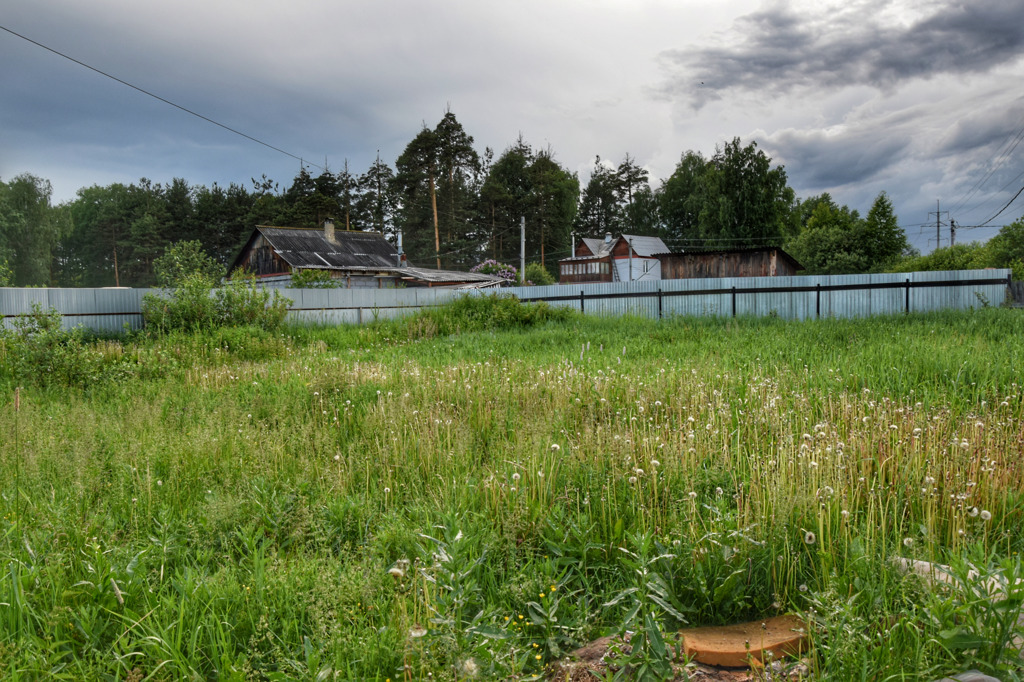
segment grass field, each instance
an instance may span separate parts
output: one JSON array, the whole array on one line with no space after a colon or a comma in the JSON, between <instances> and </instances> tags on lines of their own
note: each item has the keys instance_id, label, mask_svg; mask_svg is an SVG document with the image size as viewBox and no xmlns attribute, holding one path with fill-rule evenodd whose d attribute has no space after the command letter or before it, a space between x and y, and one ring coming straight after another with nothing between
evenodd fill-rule
<instances>
[{"instance_id":1,"label":"grass field","mask_svg":"<svg viewBox=\"0 0 1024 682\"><path fill-rule=\"evenodd\" d=\"M95 340L32 349L9 334L0 345L0 679L528 679L571 648L626 625L639 634L630 669L657 676L675 628L798 612L812 622L814 679L850 680L933 679L974 666L1012 680L1022 673L1012 644L1024 598L1019 553L1024 545L1024 388L1024 318L1016 310L983 309L972 312L851 321L669 320L519 317L471 310L359 328L216 331L204 334ZM958 583L934 591L894 567L896 556L950 563ZM1010 583L1002 600L981 593L992 575Z\"/></svg>"}]
</instances>

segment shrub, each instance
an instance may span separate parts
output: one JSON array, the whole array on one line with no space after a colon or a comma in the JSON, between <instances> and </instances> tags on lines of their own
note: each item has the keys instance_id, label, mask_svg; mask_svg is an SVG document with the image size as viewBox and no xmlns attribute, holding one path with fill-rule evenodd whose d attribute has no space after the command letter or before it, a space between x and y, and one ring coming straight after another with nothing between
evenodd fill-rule
<instances>
[{"instance_id":1,"label":"shrub","mask_svg":"<svg viewBox=\"0 0 1024 682\"><path fill-rule=\"evenodd\" d=\"M543 302L523 304L516 296L493 294L484 296L465 295L446 305L422 311L410 318L407 327L410 338L428 338L433 336L486 330L493 331L530 327L550 321L561 321L572 319L576 313L570 308L553 307Z\"/></svg>"},{"instance_id":2,"label":"shrub","mask_svg":"<svg viewBox=\"0 0 1024 682\"><path fill-rule=\"evenodd\" d=\"M523 273L523 277L527 285L545 286L555 284L555 279L547 269L542 264L534 262L526 265Z\"/></svg>"},{"instance_id":3,"label":"shrub","mask_svg":"<svg viewBox=\"0 0 1024 682\"><path fill-rule=\"evenodd\" d=\"M18 381L33 383L41 386L58 385L82 388L107 380L130 377L134 374L134 365L123 357L119 344L108 343L98 346L87 341L81 328L63 330L61 313L53 309L45 311L39 303L34 303L31 312L13 318L13 329L0 331L0 364L10 371L10 377Z\"/></svg>"},{"instance_id":4,"label":"shrub","mask_svg":"<svg viewBox=\"0 0 1024 682\"><path fill-rule=\"evenodd\" d=\"M201 244L197 239L189 241L179 241L167 248L164 254L154 260L153 265L158 285L163 288L171 288L181 286L188 279L197 275L209 281L211 285L219 280L224 272L224 268L204 251Z\"/></svg>"},{"instance_id":5,"label":"shrub","mask_svg":"<svg viewBox=\"0 0 1024 682\"><path fill-rule=\"evenodd\" d=\"M488 259L471 268L470 272L493 275L504 279L510 283L518 282L518 277L517 270L514 266L498 262L492 259Z\"/></svg>"},{"instance_id":6,"label":"shrub","mask_svg":"<svg viewBox=\"0 0 1024 682\"><path fill-rule=\"evenodd\" d=\"M325 270L313 269L301 269L293 271L291 281L289 285L290 288L306 289L318 289L339 288L341 285L341 281L330 276L329 272Z\"/></svg>"},{"instance_id":7,"label":"shrub","mask_svg":"<svg viewBox=\"0 0 1024 682\"><path fill-rule=\"evenodd\" d=\"M237 274L222 287L213 290L208 277L196 272L186 275L178 286L165 296L149 294L143 297L142 310L146 325L161 332L176 330L198 331L227 326L253 326L268 330L279 328L292 301L275 290L271 291L258 286L255 277Z\"/></svg>"}]
</instances>

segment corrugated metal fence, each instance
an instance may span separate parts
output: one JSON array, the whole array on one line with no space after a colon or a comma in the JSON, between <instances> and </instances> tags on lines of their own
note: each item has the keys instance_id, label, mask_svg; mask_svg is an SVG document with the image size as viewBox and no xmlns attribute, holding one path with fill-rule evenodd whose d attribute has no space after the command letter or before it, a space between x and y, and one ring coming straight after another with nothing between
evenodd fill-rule
<instances>
[{"instance_id":1,"label":"corrugated metal fence","mask_svg":"<svg viewBox=\"0 0 1024 682\"><path fill-rule=\"evenodd\" d=\"M860 275L667 280L643 282L508 288L499 291L527 301L548 301L551 305L570 306L589 314L610 315L628 314L656 318L679 316L778 316L785 319L841 318L1002 305L1006 299L1011 276L1009 269ZM444 303L462 295L490 295L494 290L465 291L446 289L415 288L411 289L290 289L282 292L294 301L289 312L289 321L319 324L358 324L395 317ZM22 289L0 288L0 312L7 327L16 315L31 312L33 302L63 313L65 327L82 326L95 330L112 331L142 327L141 304L144 294L161 292L147 289Z\"/></svg>"}]
</instances>

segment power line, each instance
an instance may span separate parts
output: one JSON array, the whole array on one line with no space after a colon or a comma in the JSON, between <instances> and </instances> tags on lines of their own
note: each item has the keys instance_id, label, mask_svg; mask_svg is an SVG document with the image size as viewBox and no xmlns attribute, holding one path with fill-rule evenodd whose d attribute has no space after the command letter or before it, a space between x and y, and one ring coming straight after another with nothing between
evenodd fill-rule
<instances>
[{"instance_id":1,"label":"power line","mask_svg":"<svg viewBox=\"0 0 1024 682\"><path fill-rule=\"evenodd\" d=\"M302 163L323 170L327 170L316 164L311 163L300 157L199 113L185 107L117 77L14 31L0 24L0 29L61 57L119 83L189 114L263 146L300 161Z\"/></svg>"}]
</instances>

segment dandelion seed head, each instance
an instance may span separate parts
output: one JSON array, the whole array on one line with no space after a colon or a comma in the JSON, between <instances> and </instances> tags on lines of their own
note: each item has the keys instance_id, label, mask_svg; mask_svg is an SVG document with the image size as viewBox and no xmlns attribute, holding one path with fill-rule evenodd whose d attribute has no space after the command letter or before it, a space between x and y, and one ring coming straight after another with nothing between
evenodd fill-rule
<instances>
[{"instance_id":1,"label":"dandelion seed head","mask_svg":"<svg viewBox=\"0 0 1024 682\"><path fill-rule=\"evenodd\" d=\"M983 521L987 521L991 520L992 516L991 512L987 510L982 510L980 513L980 517Z\"/></svg>"},{"instance_id":2,"label":"dandelion seed head","mask_svg":"<svg viewBox=\"0 0 1024 682\"><path fill-rule=\"evenodd\" d=\"M804 538L804 542L809 545L813 545L816 541L816 534L810 531L806 531Z\"/></svg>"}]
</instances>

